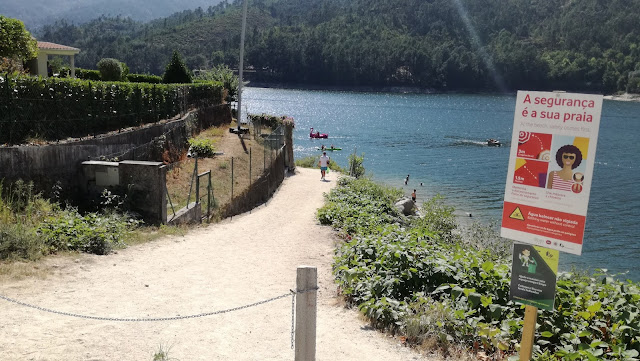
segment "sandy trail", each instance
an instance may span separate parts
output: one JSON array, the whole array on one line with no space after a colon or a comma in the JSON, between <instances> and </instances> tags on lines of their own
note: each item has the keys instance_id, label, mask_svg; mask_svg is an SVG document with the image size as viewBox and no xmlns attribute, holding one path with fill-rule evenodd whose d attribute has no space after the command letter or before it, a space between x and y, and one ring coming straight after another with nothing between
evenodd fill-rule
<instances>
[{"instance_id":1,"label":"sandy trail","mask_svg":"<svg viewBox=\"0 0 640 361\"><path fill-rule=\"evenodd\" d=\"M184 236L167 237L160 240L129 248L108 256L81 255L73 259L55 259L55 272L44 280L35 278L17 281L4 281L0 287L0 295L54 310L84 315L123 318L171 317L217 311L249 304L285 294L295 286L296 266L309 265L318 267L318 305L317 360L411 360L426 359L391 339L368 328L355 311L340 307L331 275L333 248L333 230L318 224L314 213L323 203L323 194L336 184L336 174L328 174L328 182L320 182L318 170L299 169L296 175L287 178L272 200L248 213L214 225L197 229ZM150 360L159 347L170 348L169 356L179 360L293 360L294 354L290 347L291 317L291 296L268 303L232 312L204 317L158 322L119 322L77 318L39 311L0 299L0 360Z\"/></svg>"}]
</instances>

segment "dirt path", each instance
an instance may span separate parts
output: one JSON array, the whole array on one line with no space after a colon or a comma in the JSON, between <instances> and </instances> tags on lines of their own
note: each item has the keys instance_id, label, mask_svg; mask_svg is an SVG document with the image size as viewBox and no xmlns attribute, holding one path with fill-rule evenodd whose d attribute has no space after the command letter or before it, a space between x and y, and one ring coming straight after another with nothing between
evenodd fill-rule
<instances>
[{"instance_id":1,"label":"dirt path","mask_svg":"<svg viewBox=\"0 0 640 361\"><path fill-rule=\"evenodd\" d=\"M332 230L318 225L314 211L324 203L322 194L335 185L335 173L328 174L328 182L320 182L318 170L299 169L297 174L286 179L271 201L251 212L212 226L200 228L182 237L170 237L124 250L109 256L80 255L75 259L53 259L55 272L48 278L3 282L0 286L0 295L58 311L94 316L129 318L171 317L211 312L254 303L287 293L295 284L296 267L300 265L317 266L319 280L317 346L317 360L337 361L360 360L426 360L396 341L368 328L355 312L339 305L331 275L333 248ZM293 360L294 354L290 347L291 315L291 296L272 302L228 313L188 319L158 322L122 322L77 318L39 311L0 299L0 360L150 360L156 351L170 347L169 356L178 360Z\"/></svg>"}]
</instances>

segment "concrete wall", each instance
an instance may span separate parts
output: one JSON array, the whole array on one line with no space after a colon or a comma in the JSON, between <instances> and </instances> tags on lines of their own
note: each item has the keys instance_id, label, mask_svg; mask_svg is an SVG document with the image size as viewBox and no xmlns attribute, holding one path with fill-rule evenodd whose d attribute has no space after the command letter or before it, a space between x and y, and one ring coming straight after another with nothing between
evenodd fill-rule
<instances>
[{"instance_id":1,"label":"concrete wall","mask_svg":"<svg viewBox=\"0 0 640 361\"><path fill-rule=\"evenodd\" d=\"M161 224L166 223L167 217L166 184L166 166L161 162L133 161L123 161L119 163L119 179L120 185L127 187L127 193L130 198L130 205L131 211L140 213L146 223L155 224Z\"/></svg>"},{"instance_id":2,"label":"concrete wall","mask_svg":"<svg viewBox=\"0 0 640 361\"><path fill-rule=\"evenodd\" d=\"M109 162L97 161L87 161L82 163L82 175L80 179L80 188L89 199L95 199L106 189L116 194L127 197L127 210L140 214L145 222L149 224L162 224L167 222L166 177L167 167L161 162L135 161Z\"/></svg>"}]
</instances>

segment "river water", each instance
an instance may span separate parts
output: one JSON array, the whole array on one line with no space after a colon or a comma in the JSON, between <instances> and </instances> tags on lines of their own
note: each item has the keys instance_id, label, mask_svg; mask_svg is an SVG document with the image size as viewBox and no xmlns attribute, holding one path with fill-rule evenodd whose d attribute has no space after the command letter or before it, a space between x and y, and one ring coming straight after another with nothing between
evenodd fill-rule
<instances>
[{"instance_id":1,"label":"river water","mask_svg":"<svg viewBox=\"0 0 640 361\"><path fill-rule=\"evenodd\" d=\"M402 188L407 195L416 188L418 200L426 200L437 194L444 196L446 203L455 207L460 223L469 224L471 220L499 225L501 215L515 105L515 95L410 94L272 89L247 87L243 93L243 106L248 112L291 116L295 119L294 150L296 158L319 154L320 145L342 147L342 151L330 152L330 156L345 168L349 153L364 154L364 167L375 180ZM639 190L640 168L637 156L640 152L640 103L610 101L604 100L582 256L561 253L560 270L567 270L574 266L581 269L605 268L614 273L629 272L622 277L640 281L640 194ZM310 127L329 135L329 139L309 139ZM488 147L485 142L489 137L502 140L503 147ZM404 186L404 178L410 174L408 185Z\"/></svg>"}]
</instances>

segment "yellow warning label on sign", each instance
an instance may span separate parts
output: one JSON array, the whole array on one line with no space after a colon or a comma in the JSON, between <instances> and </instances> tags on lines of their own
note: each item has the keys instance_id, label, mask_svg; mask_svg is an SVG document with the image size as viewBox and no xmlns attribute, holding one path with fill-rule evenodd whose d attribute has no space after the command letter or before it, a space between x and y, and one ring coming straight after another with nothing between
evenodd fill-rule
<instances>
[{"instance_id":1,"label":"yellow warning label on sign","mask_svg":"<svg viewBox=\"0 0 640 361\"><path fill-rule=\"evenodd\" d=\"M509 217L510 218L524 221L525 219L519 207L516 207Z\"/></svg>"}]
</instances>

